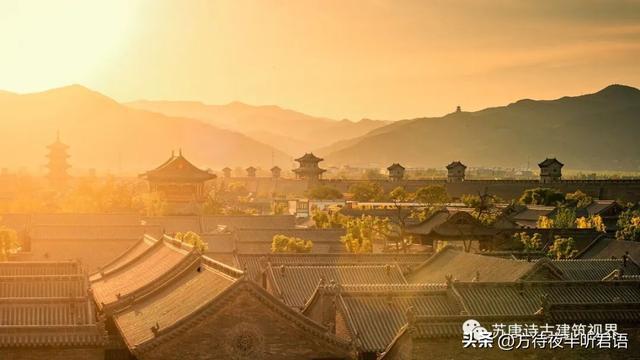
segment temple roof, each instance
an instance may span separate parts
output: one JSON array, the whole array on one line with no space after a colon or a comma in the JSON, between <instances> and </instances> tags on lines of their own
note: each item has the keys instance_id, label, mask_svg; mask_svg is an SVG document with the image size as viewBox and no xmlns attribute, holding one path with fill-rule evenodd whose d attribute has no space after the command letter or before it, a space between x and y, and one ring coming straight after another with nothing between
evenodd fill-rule
<instances>
[{"instance_id":1,"label":"temple roof","mask_svg":"<svg viewBox=\"0 0 640 360\"><path fill-rule=\"evenodd\" d=\"M414 283L444 283L447 276L451 275L453 280L468 281L472 280L486 282L509 281L515 281L527 275L535 266L535 262L520 261L504 259L490 256L479 255L456 250L450 247L446 247L435 254L412 272L408 277L409 282Z\"/></svg>"},{"instance_id":2,"label":"temple roof","mask_svg":"<svg viewBox=\"0 0 640 360\"><path fill-rule=\"evenodd\" d=\"M136 240L142 238L144 234L161 235L162 231L159 226L147 225L36 225L29 228L29 235L32 240L129 240Z\"/></svg>"},{"instance_id":3,"label":"temple roof","mask_svg":"<svg viewBox=\"0 0 640 360\"><path fill-rule=\"evenodd\" d=\"M459 167L467 168L468 167L459 161L454 161L447 165L446 168L449 170L454 168Z\"/></svg>"},{"instance_id":4,"label":"temple roof","mask_svg":"<svg viewBox=\"0 0 640 360\"><path fill-rule=\"evenodd\" d=\"M316 163L325 160L316 156L312 153L306 153L301 157L294 160L297 162L307 162Z\"/></svg>"},{"instance_id":5,"label":"temple roof","mask_svg":"<svg viewBox=\"0 0 640 360\"><path fill-rule=\"evenodd\" d=\"M125 310L114 315L114 320L128 346L132 349L156 337L152 329L156 325L160 330L164 330L197 312L236 282L242 274L240 271L230 268L226 269L224 265L203 257L186 268L178 275L154 291L148 296L134 303Z\"/></svg>"},{"instance_id":6,"label":"temple roof","mask_svg":"<svg viewBox=\"0 0 640 360\"><path fill-rule=\"evenodd\" d=\"M534 314L542 307L545 301L549 304L617 304L627 304L640 303L639 281L626 280L624 281L555 281L533 282L483 283L479 282L453 283L453 287L464 305L465 309L470 316L481 315L529 315ZM548 298L543 300L543 294Z\"/></svg>"},{"instance_id":7,"label":"temple roof","mask_svg":"<svg viewBox=\"0 0 640 360\"><path fill-rule=\"evenodd\" d=\"M617 270L621 270L624 275L640 275L640 267L631 260L627 261L625 266L623 259L569 259L567 260L554 260L553 264L561 270L566 280L603 280Z\"/></svg>"},{"instance_id":8,"label":"temple roof","mask_svg":"<svg viewBox=\"0 0 640 360\"><path fill-rule=\"evenodd\" d=\"M143 177L150 181L158 181L195 182L202 182L216 178L215 175L198 168L187 160L181 152L176 156L174 155L161 165L155 169L148 171L140 176Z\"/></svg>"},{"instance_id":9,"label":"temple roof","mask_svg":"<svg viewBox=\"0 0 640 360\"><path fill-rule=\"evenodd\" d=\"M274 172L275 171L281 171L281 168L277 166L275 166L271 168L270 171Z\"/></svg>"},{"instance_id":10,"label":"temple roof","mask_svg":"<svg viewBox=\"0 0 640 360\"><path fill-rule=\"evenodd\" d=\"M318 284L322 281L328 283L332 281L338 284L405 284L406 280L400 267L396 264L374 265L312 265L295 264L291 265L269 265L266 270L267 278L271 283L274 295L280 298L286 304L295 308L301 309L312 295Z\"/></svg>"},{"instance_id":11,"label":"temple roof","mask_svg":"<svg viewBox=\"0 0 640 360\"><path fill-rule=\"evenodd\" d=\"M74 261L53 261L31 262L24 262L8 261L0 262L0 276L26 276L49 275L71 275L82 274L81 264L77 261L73 260Z\"/></svg>"},{"instance_id":12,"label":"temple roof","mask_svg":"<svg viewBox=\"0 0 640 360\"><path fill-rule=\"evenodd\" d=\"M232 303L231 299L240 297L245 298L250 297L257 298L260 303L265 304L265 308L278 313L290 323L292 327L310 335L327 346L340 349L345 353L349 348L349 344L329 333L327 329L283 304L283 303L252 282L243 280L241 271L227 266L205 256L201 256L199 261L142 299L136 300L128 307L114 314L114 321L126 344L134 354L141 354L151 349L156 345L190 329L195 327L210 316L214 316L222 308Z\"/></svg>"},{"instance_id":13,"label":"temple roof","mask_svg":"<svg viewBox=\"0 0 640 360\"><path fill-rule=\"evenodd\" d=\"M119 264L117 268L99 275L91 276L91 285L96 303L100 309L110 308L116 308L136 297L141 296L149 292L189 266L197 259L198 255L194 248L171 238L165 237L149 247L137 256L129 256L127 261ZM137 251L135 247L130 251ZM146 241L152 241L148 237Z\"/></svg>"},{"instance_id":14,"label":"temple roof","mask_svg":"<svg viewBox=\"0 0 640 360\"><path fill-rule=\"evenodd\" d=\"M539 167L547 167L553 164L557 164L561 166L561 167L565 165L559 161L555 158L546 158L546 159L538 164Z\"/></svg>"},{"instance_id":15,"label":"temple roof","mask_svg":"<svg viewBox=\"0 0 640 360\"><path fill-rule=\"evenodd\" d=\"M403 272L410 268L418 266L430 256L426 254L386 254L382 253L368 254L360 254L344 253L338 254L320 253L300 254L278 253L274 254L270 253L246 254L239 253L235 255L235 260L237 267L246 271L248 278L253 280L258 279L260 274L269 266L290 265L294 264L303 265L375 265L398 264Z\"/></svg>"},{"instance_id":16,"label":"temple roof","mask_svg":"<svg viewBox=\"0 0 640 360\"><path fill-rule=\"evenodd\" d=\"M0 263L0 347L59 347L102 346L107 338L103 326L95 321L93 303L89 296L88 282L78 263L68 262L38 262Z\"/></svg>"},{"instance_id":17,"label":"temple roof","mask_svg":"<svg viewBox=\"0 0 640 360\"><path fill-rule=\"evenodd\" d=\"M404 167L398 163L393 163L392 165L387 168L387 170L391 171L397 169L401 170L405 170L405 167Z\"/></svg>"},{"instance_id":18,"label":"temple roof","mask_svg":"<svg viewBox=\"0 0 640 360\"><path fill-rule=\"evenodd\" d=\"M398 284L394 285L350 285L340 286L320 285L302 313L308 314L314 307L321 306L319 300L325 293L336 296L337 311L341 312L346 322L346 326L351 337L355 339L355 345L359 351L370 352L379 352L385 349L406 322L408 313L413 312L410 316L419 315L455 315L460 313L460 307L448 297L445 285L419 285Z\"/></svg>"},{"instance_id":19,"label":"temple roof","mask_svg":"<svg viewBox=\"0 0 640 360\"><path fill-rule=\"evenodd\" d=\"M475 236L486 235L495 235L497 229L484 225L468 212L464 211L457 211L441 210L436 212L426 219L418 224L412 225L407 228L407 233L414 234L427 235L434 234L451 237Z\"/></svg>"}]
</instances>

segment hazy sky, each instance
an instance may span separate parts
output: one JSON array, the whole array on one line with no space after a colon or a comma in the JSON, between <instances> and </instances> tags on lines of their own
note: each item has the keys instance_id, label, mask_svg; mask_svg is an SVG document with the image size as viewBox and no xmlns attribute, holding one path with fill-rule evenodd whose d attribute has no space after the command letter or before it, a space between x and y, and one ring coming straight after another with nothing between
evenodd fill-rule
<instances>
[{"instance_id":1,"label":"hazy sky","mask_svg":"<svg viewBox=\"0 0 640 360\"><path fill-rule=\"evenodd\" d=\"M552 98L595 91L613 82L640 87L640 1L504 1L302 0L279 1L207 0L76 0L0 0L0 89L18 92L31 92L78 82L122 101L146 99L198 100L216 104L237 100L253 104L275 104L315 115L342 118L396 119L449 113L458 105L469 111L507 103L522 98Z\"/></svg>"}]
</instances>

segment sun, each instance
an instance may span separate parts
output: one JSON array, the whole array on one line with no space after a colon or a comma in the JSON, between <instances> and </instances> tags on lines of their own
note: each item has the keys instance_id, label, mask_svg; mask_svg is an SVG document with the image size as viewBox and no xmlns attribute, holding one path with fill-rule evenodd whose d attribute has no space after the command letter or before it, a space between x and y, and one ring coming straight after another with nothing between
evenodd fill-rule
<instances>
[{"instance_id":1,"label":"sun","mask_svg":"<svg viewBox=\"0 0 640 360\"><path fill-rule=\"evenodd\" d=\"M20 92L30 92L87 80L96 77L101 67L114 59L125 42L136 9L131 1L115 0L104 1L90 0L62 0L50 1L17 0L0 2L0 42L2 49L0 72L0 89Z\"/></svg>"}]
</instances>

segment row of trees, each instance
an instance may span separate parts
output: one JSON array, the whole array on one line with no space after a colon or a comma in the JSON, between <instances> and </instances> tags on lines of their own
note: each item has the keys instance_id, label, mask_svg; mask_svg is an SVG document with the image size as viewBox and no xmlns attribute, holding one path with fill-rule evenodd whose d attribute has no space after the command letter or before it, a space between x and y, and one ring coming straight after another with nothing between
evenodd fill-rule
<instances>
[{"instance_id":1,"label":"row of trees","mask_svg":"<svg viewBox=\"0 0 640 360\"><path fill-rule=\"evenodd\" d=\"M577 252L573 238L556 235L552 244L548 249L547 254L548 257L558 260L563 259L568 259L574 257ZM526 232L513 234L513 239L521 244L525 252L536 252L541 251L543 246L541 234L535 233L531 235Z\"/></svg>"}]
</instances>

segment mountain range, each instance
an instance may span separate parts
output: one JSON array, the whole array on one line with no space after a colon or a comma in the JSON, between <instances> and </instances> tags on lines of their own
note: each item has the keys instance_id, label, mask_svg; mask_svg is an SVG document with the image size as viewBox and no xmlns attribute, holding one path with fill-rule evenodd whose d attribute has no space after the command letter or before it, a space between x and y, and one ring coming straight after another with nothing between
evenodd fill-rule
<instances>
[{"instance_id":1,"label":"mountain range","mask_svg":"<svg viewBox=\"0 0 640 360\"><path fill-rule=\"evenodd\" d=\"M209 168L218 170L225 166L260 166L267 169L273 164L291 165L291 156L270 146L240 133L218 127L195 119L171 116L132 108L121 104L108 97L79 85L73 85L37 93L25 94L0 92L0 133L4 134L0 146L2 157L0 167L18 168L22 167L43 169L46 162L47 145L53 142L58 131L63 142L70 146L70 162L74 168L106 170L134 174L156 167L168 159L172 151L181 149L187 158L203 169Z\"/></svg>"},{"instance_id":2,"label":"mountain range","mask_svg":"<svg viewBox=\"0 0 640 360\"><path fill-rule=\"evenodd\" d=\"M143 100L125 104L133 108L161 113L165 115L193 118L221 128L237 131L257 140L294 156L322 147L327 146L335 142L360 136L390 123L389 121L363 119L359 121L353 121L345 119L338 121L326 118L312 116L291 110L272 105L266 106L254 106L238 102L234 102L224 105L211 105L200 102L180 101L149 101Z\"/></svg>"},{"instance_id":3,"label":"mountain range","mask_svg":"<svg viewBox=\"0 0 640 360\"><path fill-rule=\"evenodd\" d=\"M508 105L474 112L455 112L441 117L404 120L374 130L362 136L338 142L322 149L317 153L327 159L327 164L340 165L344 164L386 166L394 162L413 167L443 167L450 162L458 160L469 166L488 166L520 167L530 162L534 164L548 157L556 157L570 169L639 171L640 165L640 90L625 85L611 85L595 93L552 100L538 100L524 99Z\"/></svg>"},{"instance_id":4,"label":"mountain range","mask_svg":"<svg viewBox=\"0 0 640 360\"><path fill-rule=\"evenodd\" d=\"M385 167L396 161L408 167L442 167L457 159L469 166L488 166L521 167L529 162L533 164L547 157L556 157L570 169L636 171L640 169L640 147L637 142L640 131L640 90L625 85L611 85L595 93L552 100L521 100L508 105L471 112L455 112L444 116L395 121L361 120L357 122L316 117L274 106L254 106L236 102L225 105L208 105L196 102L146 101L123 104L78 84L37 93L21 94L0 91L0 130L2 134L0 167L17 168L23 167L44 169L48 144L55 140L56 132L60 132L62 141L70 146L71 163L74 168L106 170L135 174L152 168L165 161L173 150L182 149L186 157L201 168L244 167L251 165L267 169L275 164L285 169L293 167L293 158L311 150L326 159L322 166L360 165Z\"/></svg>"}]
</instances>

